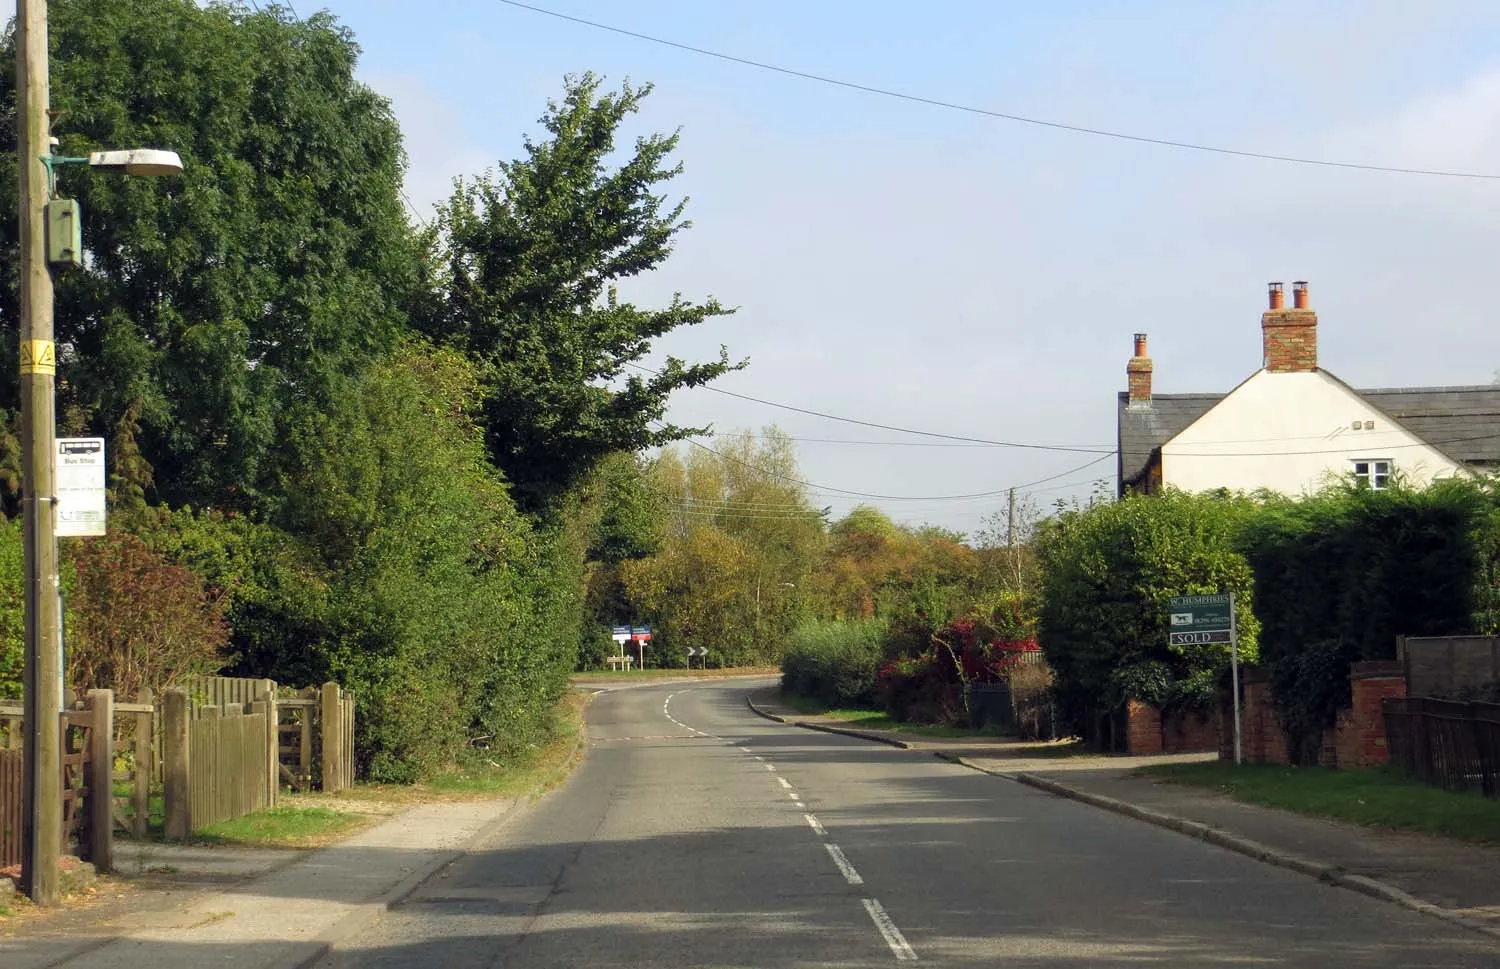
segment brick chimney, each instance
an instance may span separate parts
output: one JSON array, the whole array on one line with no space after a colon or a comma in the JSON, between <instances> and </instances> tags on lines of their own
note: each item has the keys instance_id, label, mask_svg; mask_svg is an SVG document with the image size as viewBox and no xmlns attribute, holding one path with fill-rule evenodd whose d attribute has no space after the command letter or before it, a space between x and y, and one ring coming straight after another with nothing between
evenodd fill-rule
<instances>
[{"instance_id":1,"label":"brick chimney","mask_svg":"<svg viewBox=\"0 0 1500 969\"><path fill-rule=\"evenodd\" d=\"M1152 386L1153 362L1147 354L1147 334L1137 332L1134 336L1134 355L1127 364L1128 404L1132 407L1150 406L1152 398Z\"/></svg>"},{"instance_id":2,"label":"brick chimney","mask_svg":"<svg viewBox=\"0 0 1500 969\"><path fill-rule=\"evenodd\" d=\"M1293 282L1293 308L1285 308L1281 282L1269 283L1269 308L1262 316L1264 357L1263 364L1267 371L1277 373L1314 372L1317 368L1317 314L1308 307L1308 290L1306 281Z\"/></svg>"}]
</instances>

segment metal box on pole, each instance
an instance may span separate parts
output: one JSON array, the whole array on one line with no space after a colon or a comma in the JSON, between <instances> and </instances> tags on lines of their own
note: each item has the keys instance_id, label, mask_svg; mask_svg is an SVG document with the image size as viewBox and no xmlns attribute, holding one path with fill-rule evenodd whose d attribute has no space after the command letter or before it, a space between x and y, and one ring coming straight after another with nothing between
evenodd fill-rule
<instances>
[{"instance_id":1,"label":"metal box on pole","mask_svg":"<svg viewBox=\"0 0 1500 969\"><path fill-rule=\"evenodd\" d=\"M73 199L53 199L45 204L45 225L47 260L50 265L56 268L81 267L83 262L81 210L77 201Z\"/></svg>"}]
</instances>

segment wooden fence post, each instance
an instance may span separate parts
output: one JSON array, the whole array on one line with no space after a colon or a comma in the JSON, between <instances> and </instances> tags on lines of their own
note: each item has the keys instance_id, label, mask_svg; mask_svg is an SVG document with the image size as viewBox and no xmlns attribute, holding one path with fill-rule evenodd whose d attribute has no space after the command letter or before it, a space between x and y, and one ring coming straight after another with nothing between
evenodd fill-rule
<instances>
[{"instance_id":1,"label":"wooden fence post","mask_svg":"<svg viewBox=\"0 0 1500 969\"><path fill-rule=\"evenodd\" d=\"M326 793L337 792L341 787L343 753L342 748L342 713L339 694L340 690L337 683L327 682L322 686L319 729L321 734L322 752L322 790Z\"/></svg>"},{"instance_id":2,"label":"wooden fence post","mask_svg":"<svg viewBox=\"0 0 1500 969\"><path fill-rule=\"evenodd\" d=\"M266 778L266 807L275 807L279 793L280 781L280 741L279 714L277 698L277 684L272 680L266 678L263 682L263 698L265 702L266 730L267 771Z\"/></svg>"},{"instance_id":3,"label":"wooden fence post","mask_svg":"<svg viewBox=\"0 0 1500 969\"><path fill-rule=\"evenodd\" d=\"M112 690L96 689L87 693L87 708L90 712L90 761L87 782L90 861L99 872L109 872L112 867L113 806L113 695Z\"/></svg>"},{"instance_id":4,"label":"wooden fence post","mask_svg":"<svg viewBox=\"0 0 1500 969\"><path fill-rule=\"evenodd\" d=\"M164 695L163 709L165 834L169 840L186 840L191 833L189 795L190 788L189 767L189 696L183 689L168 689Z\"/></svg>"},{"instance_id":5,"label":"wooden fence post","mask_svg":"<svg viewBox=\"0 0 1500 969\"><path fill-rule=\"evenodd\" d=\"M154 754L152 749L153 729L153 714L149 712L136 712L134 716L133 755L134 763L131 836L137 840L143 840L148 836L149 800L153 772ZM138 702L143 706L149 706L153 703L152 691L147 687L142 689Z\"/></svg>"},{"instance_id":6,"label":"wooden fence post","mask_svg":"<svg viewBox=\"0 0 1500 969\"><path fill-rule=\"evenodd\" d=\"M298 785L301 791L306 792L312 790L313 737L312 728L314 712L311 706L303 706L300 710ZM305 687L298 693L299 699L312 700L317 692L315 687Z\"/></svg>"}]
</instances>

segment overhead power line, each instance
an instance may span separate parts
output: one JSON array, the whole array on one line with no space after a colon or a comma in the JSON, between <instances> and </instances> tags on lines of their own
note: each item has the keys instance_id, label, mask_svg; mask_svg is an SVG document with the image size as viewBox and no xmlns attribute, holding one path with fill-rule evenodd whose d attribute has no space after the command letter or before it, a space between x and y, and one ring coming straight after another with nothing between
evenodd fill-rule
<instances>
[{"instance_id":1,"label":"overhead power line","mask_svg":"<svg viewBox=\"0 0 1500 969\"><path fill-rule=\"evenodd\" d=\"M1086 469L1114 456L1113 452L1100 455L1080 466L1027 483L989 491L969 494L933 496L900 496L871 493L816 484L759 466L702 444L688 437L687 443L695 447L763 474L821 492L845 496L890 501L953 501L997 497L1013 490L1022 490Z\"/></svg>"},{"instance_id":2,"label":"overhead power line","mask_svg":"<svg viewBox=\"0 0 1500 969\"><path fill-rule=\"evenodd\" d=\"M1488 180L1500 180L1500 173L1491 173L1404 167L1276 154L1108 130L1003 112L850 81L729 54L567 14L515 0L497 0L505 5L564 21L744 66L878 96L990 118L1091 136L1177 149L1283 163L1394 174Z\"/></svg>"},{"instance_id":3,"label":"overhead power line","mask_svg":"<svg viewBox=\"0 0 1500 969\"><path fill-rule=\"evenodd\" d=\"M1043 444L1031 442L1001 441L895 426L832 414L725 390L705 384L697 388L742 400L829 420L913 435L986 446L1070 453L1113 455L1118 452L1112 447ZM1273 457L1303 455L1344 454L1351 449L1346 445L1341 447L1271 451L1242 451L1226 454L1203 452L1184 454L1193 457ZM1453 445L1500 438L1500 429L1476 435L1447 439L1420 439L1405 444L1379 445L1378 450L1392 450L1427 446L1441 448ZM1183 442L1184 446L1197 448L1218 447L1246 444L1329 439L1327 435ZM660 371L627 362L626 367L659 376ZM841 442L900 445L904 442ZM749 436L741 432L730 432L724 436ZM792 437L794 441L817 440Z\"/></svg>"},{"instance_id":4,"label":"overhead power line","mask_svg":"<svg viewBox=\"0 0 1500 969\"><path fill-rule=\"evenodd\" d=\"M1055 445L990 440L981 438L927 431L890 425L831 414L733 392L705 384L700 388L729 397L829 420L901 433L932 438L998 447L1091 454L1114 454L1114 448ZM661 372L636 364L627 362L625 366L660 377Z\"/></svg>"}]
</instances>

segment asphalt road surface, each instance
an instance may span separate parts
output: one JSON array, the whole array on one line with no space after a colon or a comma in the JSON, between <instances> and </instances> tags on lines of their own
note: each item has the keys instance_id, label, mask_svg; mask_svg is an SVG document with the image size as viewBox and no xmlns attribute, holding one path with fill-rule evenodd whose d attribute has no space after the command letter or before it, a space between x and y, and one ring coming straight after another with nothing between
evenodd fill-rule
<instances>
[{"instance_id":1,"label":"asphalt road surface","mask_svg":"<svg viewBox=\"0 0 1500 969\"><path fill-rule=\"evenodd\" d=\"M1305 969L1500 967L1500 947L1482 936L1158 828L963 768L924 754L765 721L746 709L744 682L624 688L600 694L590 706L588 758L572 779L502 830L491 843L460 860L322 964L326 969L491 969L606 969L610 967L867 967L909 962L952 967L1301 967Z\"/></svg>"}]
</instances>

